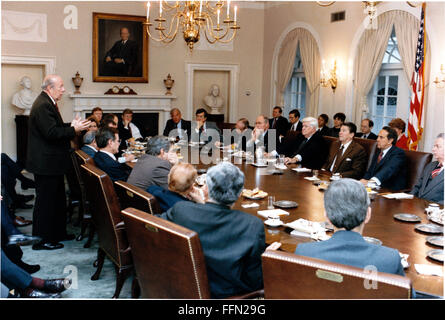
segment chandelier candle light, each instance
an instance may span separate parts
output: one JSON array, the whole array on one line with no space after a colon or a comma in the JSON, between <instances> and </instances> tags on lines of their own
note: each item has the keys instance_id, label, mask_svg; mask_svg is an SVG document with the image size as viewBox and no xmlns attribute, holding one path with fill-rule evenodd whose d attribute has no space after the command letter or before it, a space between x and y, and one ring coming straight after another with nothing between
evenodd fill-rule
<instances>
[{"instance_id":1,"label":"chandelier candle light","mask_svg":"<svg viewBox=\"0 0 445 320\"><path fill-rule=\"evenodd\" d=\"M174 5L170 5L167 1L159 0L159 16L154 19L155 23L154 31L157 31L158 38L150 32L150 28L153 24L150 21L150 13L151 1L147 2L146 20L143 24L149 37L158 42L169 43L175 39L180 25L184 39L191 51L195 43L199 41L200 37L200 32L202 29L208 42L212 44L217 42L228 43L232 41L236 35L237 30L241 28L237 25L237 6L233 6L233 15L231 18L231 7L230 0L224 1L189 1L176 1ZM226 17L220 24L220 14L224 15L224 6L226 6ZM169 26L167 32L164 26L164 22Z\"/></svg>"}]
</instances>

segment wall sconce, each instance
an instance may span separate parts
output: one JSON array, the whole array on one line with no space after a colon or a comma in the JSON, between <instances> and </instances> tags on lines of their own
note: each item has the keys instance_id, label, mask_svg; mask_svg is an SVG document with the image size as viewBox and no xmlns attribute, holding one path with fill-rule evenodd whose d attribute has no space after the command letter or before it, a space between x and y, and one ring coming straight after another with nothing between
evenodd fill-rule
<instances>
[{"instance_id":1,"label":"wall sconce","mask_svg":"<svg viewBox=\"0 0 445 320\"><path fill-rule=\"evenodd\" d=\"M337 65L336 60L334 60L333 65L333 66L328 73L325 67L325 62L323 59L323 66L321 71L321 75L320 84L324 87L332 86L331 87L334 93L337 86L337 81L338 83L337 76Z\"/></svg>"},{"instance_id":2,"label":"wall sconce","mask_svg":"<svg viewBox=\"0 0 445 320\"><path fill-rule=\"evenodd\" d=\"M438 77L437 76L433 82L434 82L437 88L444 88L445 86L445 71L443 63L440 68L440 75L442 79L441 79Z\"/></svg>"}]
</instances>

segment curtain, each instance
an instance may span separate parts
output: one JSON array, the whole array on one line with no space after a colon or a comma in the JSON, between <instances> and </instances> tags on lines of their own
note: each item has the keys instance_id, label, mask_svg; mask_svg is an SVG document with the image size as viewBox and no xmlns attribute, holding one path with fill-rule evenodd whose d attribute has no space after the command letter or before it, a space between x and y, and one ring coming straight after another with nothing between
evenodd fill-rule
<instances>
[{"instance_id":1,"label":"curtain","mask_svg":"<svg viewBox=\"0 0 445 320\"><path fill-rule=\"evenodd\" d=\"M277 81L277 87L276 104L284 106L284 97L285 91L293 71L298 43L300 43L300 52L304 70L308 94L306 98L306 115L317 115L319 98L319 87L321 64L319 49L317 44L310 32L303 28L297 28L288 33L284 40L278 56Z\"/></svg>"},{"instance_id":2,"label":"curtain","mask_svg":"<svg viewBox=\"0 0 445 320\"><path fill-rule=\"evenodd\" d=\"M352 117L356 123L360 123L366 102L366 97L371 88L380 69L385 51L387 47L388 40L391 33L394 22L394 16L393 11L388 11L379 16L378 17L378 28L365 30L359 42L355 61L354 76L354 105Z\"/></svg>"}]
</instances>

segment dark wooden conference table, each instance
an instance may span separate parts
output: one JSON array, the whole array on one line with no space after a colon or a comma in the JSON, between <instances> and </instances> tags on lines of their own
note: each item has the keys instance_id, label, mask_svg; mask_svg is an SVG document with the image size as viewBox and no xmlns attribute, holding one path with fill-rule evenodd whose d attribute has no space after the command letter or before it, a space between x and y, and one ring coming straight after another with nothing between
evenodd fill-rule
<instances>
[{"instance_id":1,"label":"dark wooden conference table","mask_svg":"<svg viewBox=\"0 0 445 320\"><path fill-rule=\"evenodd\" d=\"M417 215L422 219L421 223L432 223L427 217L425 210L429 202L418 198L401 200L387 199L377 194L371 202L372 214L371 220L364 228L363 235L379 239L384 246L394 248L405 254L409 254L408 261L410 266L405 269L406 276L410 278L415 290L440 296L444 296L443 287L443 277L422 275L418 274L415 269L414 264L444 265L427 257L427 251L434 249L441 249L426 242L426 237L433 235L414 230L415 223L396 220L393 215L397 213L409 213ZM289 165L286 170L282 170L283 174L267 174L267 168L260 168L247 163L244 159L240 165L239 160L232 157L230 161L239 167L245 173L245 188L250 189L258 188L275 197L275 201L284 200L291 200L298 203L298 207L284 210L289 212L289 216L281 216L281 220L286 223L302 218L312 221L325 222L323 199L324 192L319 190L317 186L303 177L311 177L313 173L301 173L291 170L298 165ZM293 253L299 243L313 240L306 238L290 235L291 229L285 226L271 227L265 225L266 243L270 244L276 241L282 243L281 250ZM261 200L250 200L241 196L235 204L234 209L240 210L256 216L265 221L265 219L257 214L257 210L267 210L267 197ZM243 208L240 204L256 202L260 205L255 208ZM195 165L197 169L206 169L213 164L199 164ZM329 175L319 174L320 179L329 181ZM380 194L389 190L379 190Z\"/></svg>"}]
</instances>

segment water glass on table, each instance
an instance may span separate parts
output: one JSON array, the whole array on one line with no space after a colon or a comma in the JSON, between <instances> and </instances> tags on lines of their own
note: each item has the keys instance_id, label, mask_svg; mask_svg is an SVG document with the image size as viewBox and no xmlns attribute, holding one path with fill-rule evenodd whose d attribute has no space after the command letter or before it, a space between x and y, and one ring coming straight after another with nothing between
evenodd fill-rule
<instances>
[{"instance_id":1,"label":"water glass on table","mask_svg":"<svg viewBox=\"0 0 445 320\"><path fill-rule=\"evenodd\" d=\"M271 210L275 208L274 207L275 197L273 196L268 196L268 202L267 209Z\"/></svg>"}]
</instances>

